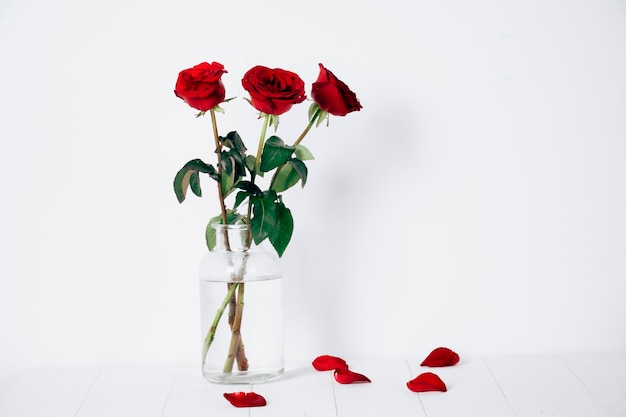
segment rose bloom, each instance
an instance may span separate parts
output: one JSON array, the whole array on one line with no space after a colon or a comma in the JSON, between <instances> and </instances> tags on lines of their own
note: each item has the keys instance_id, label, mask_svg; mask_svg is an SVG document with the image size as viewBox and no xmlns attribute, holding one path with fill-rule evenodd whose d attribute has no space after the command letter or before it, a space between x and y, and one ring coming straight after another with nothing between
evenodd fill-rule
<instances>
[{"instance_id":1,"label":"rose bloom","mask_svg":"<svg viewBox=\"0 0 626 417\"><path fill-rule=\"evenodd\" d=\"M208 111L224 101L225 95L225 88L221 78L222 74L227 72L222 64L216 62L210 63L203 62L189 69L184 70L179 73L174 92L176 96L184 100L190 106L201 111Z\"/></svg>"},{"instance_id":2,"label":"rose bloom","mask_svg":"<svg viewBox=\"0 0 626 417\"><path fill-rule=\"evenodd\" d=\"M320 72L317 81L312 84L311 96L317 103L322 110L336 116L344 116L353 111L359 111L362 107L354 92L343 82L336 77L331 71L327 69L320 63Z\"/></svg>"},{"instance_id":3,"label":"rose bloom","mask_svg":"<svg viewBox=\"0 0 626 417\"><path fill-rule=\"evenodd\" d=\"M242 80L243 87L250 93L251 103L258 111L271 115L279 115L285 113L295 104L303 102L306 98L304 87L304 81L296 74L292 72L278 68L272 69L262 66L255 66L246 72Z\"/></svg>"}]
</instances>

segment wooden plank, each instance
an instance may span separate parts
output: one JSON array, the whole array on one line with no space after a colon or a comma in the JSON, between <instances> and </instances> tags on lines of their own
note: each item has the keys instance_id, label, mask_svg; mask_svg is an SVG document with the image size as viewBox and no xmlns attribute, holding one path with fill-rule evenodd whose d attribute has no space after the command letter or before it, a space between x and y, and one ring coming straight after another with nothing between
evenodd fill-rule
<instances>
[{"instance_id":1,"label":"wooden plank","mask_svg":"<svg viewBox=\"0 0 626 417\"><path fill-rule=\"evenodd\" d=\"M518 417L542 417L546 415L568 417L599 417L608 416L605 411L561 358L556 355L526 355L522 356L496 356L484 358L487 364L510 404Z\"/></svg>"},{"instance_id":2,"label":"wooden plank","mask_svg":"<svg viewBox=\"0 0 626 417\"><path fill-rule=\"evenodd\" d=\"M200 375L198 370L193 367L181 368L176 375L167 401L165 405L162 417L197 417L210 415L229 416L249 416L259 417L268 416L275 417L301 415L309 417L318 417L337 416L332 388L331 374L315 371L309 363L300 362L290 364L287 368L285 374L278 379L267 383L254 385L224 385L207 383ZM223 392L254 391L264 396L268 402L267 406L247 409L234 407L223 398Z\"/></svg>"},{"instance_id":3,"label":"wooden plank","mask_svg":"<svg viewBox=\"0 0 626 417\"><path fill-rule=\"evenodd\" d=\"M248 385L221 385L210 383L203 378L200 372L199 366L181 366L177 371L162 414L156 416L165 417L205 417L209 416L232 417L244 417L249 415L248 409L233 407L222 395L227 392L248 391L252 388Z\"/></svg>"},{"instance_id":4,"label":"wooden plank","mask_svg":"<svg viewBox=\"0 0 626 417\"><path fill-rule=\"evenodd\" d=\"M397 359L361 360L349 360L350 369L354 371L365 375L373 381L369 383L344 385L334 382L333 386L335 393L338 417L379 417L392 413L394 417L424 417L425 414L418 394L411 392L406 386L406 382L411 379L411 374L405 358Z\"/></svg>"},{"instance_id":5,"label":"wooden plank","mask_svg":"<svg viewBox=\"0 0 626 417\"><path fill-rule=\"evenodd\" d=\"M75 417L156 417L161 415L172 385L176 369L175 367L118 367L114 368L103 368L100 374Z\"/></svg>"},{"instance_id":6,"label":"wooden plank","mask_svg":"<svg viewBox=\"0 0 626 417\"><path fill-rule=\"evenodd\" d=\"M48 368L25 371L19 375L17 379L3 396L0 402L0 417L73 417L78 410L97 377L100 370L99 368L76 368Z\"/></svg>"},{"instance_id":7,"label":"wooden plank","mask_svg":"<svg viewBox=\"0 0 626 417\"><path fill-rule=\"evenodd\" d=\"M427 416L432 417L444 416L485 417L516 417L513 411L493 377L482 357L466 357L462 356L460 362L455 366L431 368L419 365L424 358L417 358L409 361L413 378L424 372L431 372L439 376L445 382L448 392L427 392L419 394Z\"/></svg>"},{"instance_id":8,"label":"wooden plank","mask_svg":"<svg viewBox=\"0 0 626 417\"><path fill-rule=\"evenodd\" d=\"M0 404L0 417L179 417L222 416L278 417L289 416L324 417L383 416L392 412L395 417L449 417L461 415L465 417L532 417L536 416L597 417L626 417L626 353L617 354L554 355L463 357L458 365L442 368L427 368L418 366L421 359L348 360L351 369L366 375L374 382L367 384L342 385L333 380L332 372L317 372L308 362L290 363L285 375L276 381L255 385L218 385L205 382L196 366L175 367L93 368L42 369L23 372L1 397ZM406 387L406 382L421 373L428 371L438 374L448 386L448 392L412 393ZM266 407L248 409L232 407L223 397L223 392L254 391L264 395L268 402Z\"/></svg>"},{"instance_id":9,"label":"wooden plank","mask_svg":"<svg viewBox=\"0 0 626 417\"><path fill-rule=\"evenodd\" d=\"M309 362L294 362L287 366L285 374L278 379L264 384L258 384L253 387L254 391L264 396L267 401L267 406L251 409L250 417L292 417L296 416L317 417L336 417L337 414L333 392L333 380L330 372L317 372Z\"/></svg>"},{"instance_id":10,"label":"wooden plank","mask_svg":"<svg viewBox=\"0 0 626 417\"><path fill-rule=\"evenodd\" d=\"M559 355L585 386L591 394L600 404L610 417L626 417L626 353L605 353L603 354L581 354Z\"/></svg>"}]
</instances>

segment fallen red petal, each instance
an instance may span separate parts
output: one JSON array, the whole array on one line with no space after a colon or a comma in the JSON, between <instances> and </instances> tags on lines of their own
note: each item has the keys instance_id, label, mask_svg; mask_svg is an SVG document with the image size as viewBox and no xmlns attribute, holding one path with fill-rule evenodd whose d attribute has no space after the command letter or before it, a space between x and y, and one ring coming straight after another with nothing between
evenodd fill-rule
<instances>
[{"instance_id":1,"label":"fallen red petal","mask_svg":"<svg viewBox=\"0 0 626 417\"><path fill-rule=\"evenodd\" d=\"M245 393L243 392L236 392L232 393L223 393L224 397L235 407L257 407L266 405L266 401L264 397L256 393L252 392Z\"/></svg>"},{"instance_id":2,"label":"fallen red petal","mask_svg":"<svg viewBox=\"0 0 626 417\"><path fill-rule=\"evenodd\" d=\"M360 383L364 383L371 382L369 378L364 375L351 371L347 369L336 369L334 372L334 377L336 381L342 384Z\"/></svg>"},{"instance_id":3,"label":"fallen red petal","mask_svg":"<svg viewBox=\"0 0 626 417\"><path fill-rule=\"evenodd\" d=\"M420 366L437 367L451 366L458 363L460 359L459 355L455 352L448 348L444 347L438 347L431 352L423 361Z\"/></svg>"},{"instance_id":4,"label":"fallen red petal","mask_svg":"<svg viewBox=\"0 0 626 417\"><path fill-rule=\"evenodd\" d=\"M427 372L421 374L411 381L407 382L408 389L414 392L441 391L445 392L448 390L444 382L434 373Z\"/></svg>"},{"instance_id":5,"label":"fallen red petal","mask_svg":"<svg viewBox=\"0 0 626 417\"><path fill-rule=\"evenodd\" d=\"M327 355L319 356L313 360L312 364L315 369L319 371L325 371L339 369L348 369L348 365L344 359L338 357Z\"/></svg>"}]
</instances>

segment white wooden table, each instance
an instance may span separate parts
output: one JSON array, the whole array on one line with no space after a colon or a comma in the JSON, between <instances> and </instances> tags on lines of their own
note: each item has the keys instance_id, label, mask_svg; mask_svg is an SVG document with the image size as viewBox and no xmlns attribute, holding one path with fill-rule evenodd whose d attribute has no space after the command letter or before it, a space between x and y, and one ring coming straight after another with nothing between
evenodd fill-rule
<instances>
[{"instance_id":1,"label":"white wooden table","mask_svg":"<svg viewBox=\"0 0 626 417\"><path fill-rule=\"evenodd\" d=\"M152 417L263 416L350 417L385 416L404 417L512 417L545 416L584 417L626 416L626 353L605 354L463 357L458 365L445 368L425 368L418 366L422 358L355 360L347 358L352 370L367 375L373 382L369 384L341 385L335 382L330 372L317 372L306 362L288 364L286 375L274 382L257 385L226 386L210 384L204 381L195 366L73 368L28 370L19 375L5 392L0 393L0 417ZM448 386L448 392L412 393L406 387L406 382L425 371L436 372ZM267 398L268 406L256 408L235 408L222 397L223 392L254 391Z\"/></svg>"}]
</instances>

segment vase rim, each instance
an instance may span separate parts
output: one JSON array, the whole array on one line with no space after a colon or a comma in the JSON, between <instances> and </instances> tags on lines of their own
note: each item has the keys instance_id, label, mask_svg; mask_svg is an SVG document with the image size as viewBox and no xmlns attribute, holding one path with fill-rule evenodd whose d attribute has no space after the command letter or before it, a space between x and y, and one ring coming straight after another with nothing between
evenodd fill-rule
<instances>
[{"instance_id":1,"label":"vase rim","mask_svg":"<svg viewBox=\"0 0 626 417\"><path fill-rule=\"evenodd\" d=\"M245 230L249 229L249 225L244 223L234 224L224 224L216 222L211 224L211 228L212 227L217 230Z\"/></svg>"}]
</instances>

